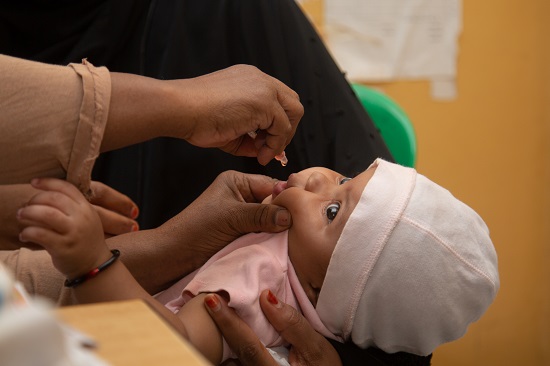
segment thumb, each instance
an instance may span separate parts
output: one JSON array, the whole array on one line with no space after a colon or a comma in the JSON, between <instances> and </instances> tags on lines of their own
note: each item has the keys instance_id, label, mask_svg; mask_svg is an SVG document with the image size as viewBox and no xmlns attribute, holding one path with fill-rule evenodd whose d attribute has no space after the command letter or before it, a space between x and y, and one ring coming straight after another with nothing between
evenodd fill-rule
<instances>
[{"instance_id":1,"label":"thumb","mask_svg":"<svg viewBox=\"0 0 550 366\"><path fill-rule=\"evenodd\" d=\"M337 365L342 365L339 355L330 343L321 334L317 333L311 325L300 312L291 306L278 300L276 296L269 290L264 290L260 296L260 304L264 314L272 325L287 342L291 344L291 349L289 359L291 365L302 365L317 366L328 365L332 366Z\"/></svg>"},{"instance_id":2,"label":"thumb","mask_svg":"<svg viewBox=\"0 0 550 366\"><path fill-rule=\"evenodd\" d=\"M238 231L243 233L254 232L280 232L289 229L292 223L292 220L289 211L282 207L270 204L247 203L247 204L241 206L241 210L237 214L241 217L236 220L235 224Z\"/></svg>"},{"instance_id":3,"label":"thumb","mask_svg":"<svg viewBox=\"0 0 550 366\"><path fill-rule=\"evenodd\" d=\"M293 307L280 301L270 290L264 290L260 296L260 303L262 310L272 325L283 337L288 342L294 347L300 347L304 340L311 339L314 334L318 335L318 333L312 328L304 317Z\"/></svg>"}]
</instances>

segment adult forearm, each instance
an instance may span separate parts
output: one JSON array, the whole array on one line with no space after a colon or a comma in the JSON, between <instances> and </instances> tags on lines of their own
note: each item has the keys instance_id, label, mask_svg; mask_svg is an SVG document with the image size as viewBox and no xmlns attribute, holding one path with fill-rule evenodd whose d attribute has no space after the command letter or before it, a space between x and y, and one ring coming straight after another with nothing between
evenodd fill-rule
<instances>
[{"instance_id":1,"label":"adult forearm","mask_svg":"<svg viewBox=\"0 0 550 366\"><path fill-rule=\"evenodd\" d=\"M110 248L115 248L121 250L121 259L128 269L145 290L151 294L157 293L165 289L180 278L198 268L200 264L197 259L200 254L195 255L189 247L183 242L177 242L176 235L170 235L161 229L150 229L121 235L107 239L107 243Z\"/></svg>"},{"instance_id":2,"label":"adult forearm","mask_svg":"<svg viewBox=\"0 0 550 366\"><path fill-rule=\"evenodd\" d=\"M135 75L111 73L111 100L107 125L100 151L111 150L161 136L183 139L196 146L209 148L216 147L234 155L256 157L261 164L267 164L275 155L280 154L290 141L303 114L303 108L296 93L279 81L249 65L236 65L225 69L193 78L173 80L159 80ZM248 132L261 130L255 141L249 137Z\"/></svg>"},{"instance_id":3,"label":"adult forearm","mask_svg":"<svg viewBox=\"0 0 550 366\"><path fill-rule=\"evenodd\" d=\"M101 146L102 152L116 149L149 140L156 137L165 136L179 137L172 131L173 119L175 114L172 99L173 91L167 82L151 78L136 75L120 73L111 73L111 99L107 124ZM179 117L182 129L185 123L185 114L181 113ZM184 93L186 89L182 89L179 93Z\"/></svg>"}]
</instances>

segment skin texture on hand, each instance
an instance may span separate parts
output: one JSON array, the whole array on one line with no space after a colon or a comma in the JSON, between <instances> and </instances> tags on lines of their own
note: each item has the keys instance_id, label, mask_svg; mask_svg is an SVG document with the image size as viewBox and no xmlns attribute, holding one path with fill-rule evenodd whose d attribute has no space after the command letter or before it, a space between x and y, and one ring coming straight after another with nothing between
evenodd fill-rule
<instances>
[{"instance_id":1,"label":"skin texture on hand","mask_svg":"<svg viewBox=\"0 0 550 366\"><path fill-rule=\"evenodd\" d=\"M198 147L216 147L234 155L256 157L260 164L264 165L281 153L290 142L303 115L303 107L296 93L278 80L249 65L236 65L220 71L190 79L171 80L165 81L129 74L111 73L112 92L107 125L101 147L101 151L107 151L162 136L181 138ZM254 140L247 134L252 131L258 131L258 137Z\"/></svg>"},{"instance_id":2,"label":"skin texture on hand","mask_svg":"<svg viewBox=\"0 0 550 366\"><path fill-rule=\"evenodd\" d=\"M289 363L294 366L300 365L319 366L337 366L342 364L336 351L326 339L314 330L303 316L295 309L281 302L268 290L264 290L260 297L260 304L264 313L270 322L286 341L292 345L289 357ZM205 297L205 305L211 316L218 326L232 350L238 355L240 364L247 366L273 366L278 365L246 323L240 319L223 298L215 294L210 294Z\"/></svg>"}]
</instances>

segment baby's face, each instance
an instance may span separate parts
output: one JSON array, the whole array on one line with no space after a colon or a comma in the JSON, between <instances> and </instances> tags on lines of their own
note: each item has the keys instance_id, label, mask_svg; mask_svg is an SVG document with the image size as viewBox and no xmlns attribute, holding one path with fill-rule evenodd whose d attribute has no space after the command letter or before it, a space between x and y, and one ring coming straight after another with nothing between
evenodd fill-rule
<instances>
[{"instance_id":1,"label":"baby's face","mask_svg":"<svg viewBox=\"0 0 550 366\"><path fill-rule=\"evenodd\" d=\"M288 208L292 216L292 226L289 231L289 255L299 280L313 305L317 303L317 298L325 276L332 253L348 218L358 202L367 183L374 173L375 168L370 169L351 179L329 169L320 167L307 169L289 176L287 182L279 182L275 188L272 196L264 201Z\"/></svg>"}]
</instances>

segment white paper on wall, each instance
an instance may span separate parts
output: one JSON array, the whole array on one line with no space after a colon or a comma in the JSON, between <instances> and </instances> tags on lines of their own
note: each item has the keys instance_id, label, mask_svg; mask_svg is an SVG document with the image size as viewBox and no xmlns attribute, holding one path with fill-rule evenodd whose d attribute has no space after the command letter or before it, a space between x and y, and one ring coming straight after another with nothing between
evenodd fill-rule
<instances>
[{"instance_id":1,"label":"white paper on wall","mask_svg":"<svg viewBox=\"0 0 550 366\"><path fill-rule=\"evenodd\" d=\"M325 37L329 48L340 67L351 81L389 81L399 79L420 79L455 81L458 50L458 40L462 25L461 0L325 0Z\"/></svg>"}]
</instances>

